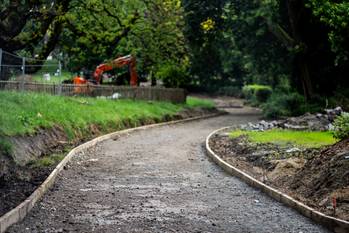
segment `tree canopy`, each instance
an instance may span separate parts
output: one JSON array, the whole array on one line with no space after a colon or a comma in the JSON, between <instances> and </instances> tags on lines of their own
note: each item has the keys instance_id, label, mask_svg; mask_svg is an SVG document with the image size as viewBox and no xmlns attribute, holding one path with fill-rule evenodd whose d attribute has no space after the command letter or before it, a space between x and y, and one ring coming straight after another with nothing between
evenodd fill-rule
<instances>
[{"instance_id":1,"label":"tree canopy","mask_svg":"<svg viewBox=\"0 0 349 233\"><path fill-rule=\"evenodd\" d=\"M51 52L63 61L69 70L76 71L83 69L92 69L101 62L126 54L133 54L137 57L139 74L164 79L166 86L183 86L213 91L223 86L234 86L239 87L249 83L267 84L275 87L287 81L292 87L308 99L321 95L331 95L339 88L348 87L347 75L349 64L349 47L348 39L349 5L348 1L318 0L254 0L250 1L234 0L201 1L197 0L119 0L107 0L103 1L91 0L16 0L0 2L0 43L3 50L25 54L44 60Z\"/></svg>"}]
</instances>

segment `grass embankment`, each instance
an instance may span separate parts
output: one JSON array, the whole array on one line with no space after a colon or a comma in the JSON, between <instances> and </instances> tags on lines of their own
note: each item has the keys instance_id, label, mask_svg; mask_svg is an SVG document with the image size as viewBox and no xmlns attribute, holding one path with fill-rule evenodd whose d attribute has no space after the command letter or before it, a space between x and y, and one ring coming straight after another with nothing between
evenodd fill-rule
<instances>
[{"instance_id":1,"label":"grass embankment","mask_svg":"<svg viewBox=\"0 0 349 233\"><path fill-rule=\"evenodd\" d=\"M76 130L87 130L90 125L96 125L103 131L108 131L109 127L116 128L122 128L122 124L126 121L131 125L138 125L140 119L150 119L159 120L166 115L174 115L186 107L190 108L197 107L214 107L212 102L189 97L187 104L175 104L163 102L136 101L130 100L112 100L89 98L52 96L51 95L32 93L27 93L3 92L0 92L0 131L0 135L11 136L29 134L33 133L40 128L49 128L55 126L63 127L69 136L73 137Z\"/></svg>"},{"instance_id":2,"label":"grass embankment","mask_svg":"<svg viewBox=\"0 0 349 233\"><path fill-rule=\"evenodd\" d=\"M304 148L318 148L336 143L336 139L334 139L333 134L328 131L323 132L313 131L302 131L280 130L256 131L251 131L238 130L230 132L230 138L235 138L244 135L246 135L251 142L258 143L271 143L276 144L282 146L290 145L298 146Z\"/></svg>"}]
</instances>

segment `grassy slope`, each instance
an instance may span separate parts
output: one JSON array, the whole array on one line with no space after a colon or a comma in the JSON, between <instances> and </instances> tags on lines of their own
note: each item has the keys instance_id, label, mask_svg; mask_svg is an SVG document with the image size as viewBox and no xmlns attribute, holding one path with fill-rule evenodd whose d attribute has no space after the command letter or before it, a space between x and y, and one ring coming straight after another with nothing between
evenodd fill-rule
<instances>
[{"instance_id":1,"label":"grassy slope","mask_svg":"<svg viewBox=\"0 0 349 233\"><path fill-rule=\"evenodd\" d=\"M234 138L243 135L247 135L252 142L261 143L272 143L280 145L286 145L290 143L305 148L318 148L323 146L330 145L334 144L336 141L333 137L332 133L327 131L327 132L298 131L282 130L257 131L247 131L237 130L230 133L230 137Z\"/></svg>"},{"instance_id":2,"label":"grassy slope","mask_svg":"<svg viewBox=\"0 0 349 233\"><path fill-rule=\"evenodd\" d=\"M52 96L43 94L6 92L1 91L0 95L0 131L0 135L5 135L10 136L34 133L40 127L47 128L58 125L64 128L70 137L74 137L75 130L85 131L89 125L94 124L98 125L103 130L108 131L108 127L118 128L125 119L132 124L137 124L138 120L146 118L159 119L166 115L174 115L185 107L209 107L214 105L209 101L203 101L189 97L187 105L177 105L169 103L125 100L120 100L116 101L110 100L89 98L67 97Z\"/></svg>"}]
</instances>

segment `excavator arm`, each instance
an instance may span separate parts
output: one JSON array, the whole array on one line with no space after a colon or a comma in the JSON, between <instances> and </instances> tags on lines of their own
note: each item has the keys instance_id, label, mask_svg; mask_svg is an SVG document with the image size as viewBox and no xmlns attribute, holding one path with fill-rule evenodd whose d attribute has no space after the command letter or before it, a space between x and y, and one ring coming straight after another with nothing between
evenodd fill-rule
<instances>
[{"instance_id":1,"label":"excavator arm","mask_svg":"<svg viewBox=\"0 0 349 233\"><path fill-rule=\"evenodd\" d=\"M97 84L99 84L102 78L103 73L110 70L128 65L131 78L130 83L131 86L137 86L138 84L138 76L136 70L136 59L131 55L126 55L128 56L120 57L108 63L102 64L99 65L96 69L93 75L95 80L96 80Z\"/></svg>"}]
</instances>

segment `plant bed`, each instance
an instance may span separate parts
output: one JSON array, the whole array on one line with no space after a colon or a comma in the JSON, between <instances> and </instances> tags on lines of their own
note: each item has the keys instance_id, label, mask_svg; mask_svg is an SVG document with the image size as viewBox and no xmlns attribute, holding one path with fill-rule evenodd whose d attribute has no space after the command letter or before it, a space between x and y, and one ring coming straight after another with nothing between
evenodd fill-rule
<instances>
[{"instance_id":1,"label":"plant bed","mask_svg":"<svg viewBox=\"0 0 349 233\"><path fill-rule=\"evenodd\" d=\"M328 131L309 131L309 129L302 131L293 131L281 129L270 129L265 131L241 130L247 125L222 131L212 136L209 142L211 149L224 160L230 164L266 184L281 191L315 209L327 215L332 216L348 221L349 219L349 139L344 140L337 142ZM333 197L336 201L336 209L333 208Z\"/></svg>"}]
</instances>

